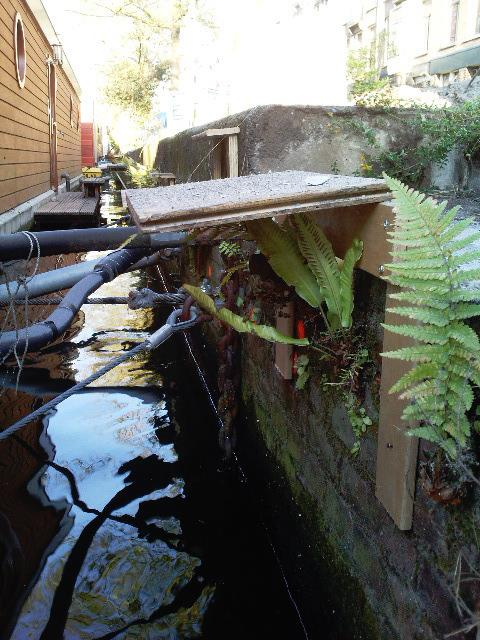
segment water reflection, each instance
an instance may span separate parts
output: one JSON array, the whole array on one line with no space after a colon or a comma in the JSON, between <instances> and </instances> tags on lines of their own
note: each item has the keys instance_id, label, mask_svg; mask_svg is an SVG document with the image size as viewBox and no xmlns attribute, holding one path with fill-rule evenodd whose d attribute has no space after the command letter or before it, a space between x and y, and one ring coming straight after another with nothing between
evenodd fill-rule
<instances>
[{"instance_id":1,"label":"water reflection","mask_svg":"<svg viewBox=\"0 0 480 640\"><path fill-rule=\"evenodd\" d=\"M221 455L216 443L215 425L208 408L182 368L177 342L164 344L160 354L148 354L124 364L97 381L95 385L61 403L49 418L29 425L16 436L0 444L0 637L16 640L83 640L132 639L235 638L299 637L298 622L285 594L283 581L251 511L251 502L233 472L218 472ZM16 371L6 372L0 404L0 421L5 427L51 397L81 380L123 351L144 340L155 320L149 310L130 311L124 306L91 306L85 306L78 322L65 341L28 358L16 393ZM130 288L148 284L137 274L127 274L99 289L98 296L125 295Z\"/></svg>"},{"instance_id":2,"label":"water reflection","mask_svg":"<svg viewBox=\"0 0 480 640\"><path fill-rule=\"evenodd\" d=\"M47 559L41 575L24 605L12 635L13 640L46 638L96 638L119 630L137 619L148 620L161 604L173 602L174 594L189 584L201 561L177 547L181 536L181 525L176 518L142 518L139 509L143 501L165 501L182 496L183 487L173 443L161 444L156 434L157 430L168 425L170 419L161 387L162 380L144 358L123 365L97 382L103 389L73 396L59 405L56 413L44 422L43 449L52 452L55 464L42 467L28 484L29 493L43 503L64 511L60 529L67 534ZM153 320L150 312L133 313L122 307L85 306L85 326L72 340L73 344L89 344L83 348L70 350L74 355L69 365L71 382L84 378L122 351L143 340ZM199 632L202 616L209 599L210 589L197 589L198 602L190 612L183 612L181 620L172 619L128 629L128 638L195 637ZM136 284L134 275L128 274L101 288L99 296L120 295ZM68 478L63 469L68 469L72 475Z\"/></svg>"}]
</instances>

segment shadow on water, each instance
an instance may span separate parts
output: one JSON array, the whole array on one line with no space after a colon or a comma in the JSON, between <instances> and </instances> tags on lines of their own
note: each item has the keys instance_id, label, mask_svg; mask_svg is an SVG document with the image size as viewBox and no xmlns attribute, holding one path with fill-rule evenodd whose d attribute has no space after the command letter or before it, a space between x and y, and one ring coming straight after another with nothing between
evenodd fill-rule
<instances>
[{"instance_id":1,"label":"shadow on water","mask_svg":"<svg viewBox=\"0 0 480 640\"><path fill-rule=\"evenodd\" d=\"M304 638L301 628L249 495L235 468L224 468L217 442L217 425L201 387L192 370L180 339L175 338L156 352L123 364L86 390L67 399L43 423L33 423L0 446L0 637L14 640L208 638ZM123 307L85 306L83 323L67 342L28 359L16 392L16 376L7 372L0 402L0 417L3 428L142 340L157 322L150 311L131 311ZM124 295L132 287L145 286L145 275L127 274L101 288L98 295Z\"/></svg>"}]
</instances>

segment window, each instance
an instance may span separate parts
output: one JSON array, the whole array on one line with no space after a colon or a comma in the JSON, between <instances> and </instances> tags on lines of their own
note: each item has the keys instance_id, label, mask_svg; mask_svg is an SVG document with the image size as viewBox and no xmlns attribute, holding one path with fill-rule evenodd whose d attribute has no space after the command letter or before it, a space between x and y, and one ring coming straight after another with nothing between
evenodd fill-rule
<instances>
[{"instance_id":1,"label":"window","mask_svg":"<svg viewBox=\"0 0 480 640\"><path fill-rule=\"evenodd\" d=\"M73 129L74 127L74 102L73 97L74 96L70 95L70 124Z\"/></svg>"},{"instance_id":2,"label":"window","mask_svg":"<svg viewBox=\"0 0 480 640\"><path fill-rule=\"evenodd\" d=\"M457 38L458 22L459 4L459 0L452 0L451 5L451 13L450 32L450 36L449 40L450 44L455 44Z\"/></svg>"},{"instance_id":3,"label":"window","mask_svg":"<svg viewBox=\"0 0 480 640\"><path fill-rule=\"evenodd\" d=\"M418 51L417 55L423 55L428 53L430 44L431 13L431 3L424 0L424 15L420 25L419 37L418 46Z\"/></svg>"},{"instance_id":4,"label":"window","mask_svg":"<svg viewBox=\"0 0 480 640\"><path fill-rule=\"evenodd\" d=\"M15 17L14 36L16 70L18 83L20 88L23 89L25 84L26 72L26 47L23 23L21 16L18 12Z\"/></svg>"},{"instance_id":5,"label":"window","mask_svg":"<svg viewBox=\"0 0 480 640\"><path fill-rule=\"evenodd\" d=\"M361 45L362 41L362 31L359 24L354 24L348 27L347 34L347 43L349 47L355 48Z\"/></svg>"}]
</instances>

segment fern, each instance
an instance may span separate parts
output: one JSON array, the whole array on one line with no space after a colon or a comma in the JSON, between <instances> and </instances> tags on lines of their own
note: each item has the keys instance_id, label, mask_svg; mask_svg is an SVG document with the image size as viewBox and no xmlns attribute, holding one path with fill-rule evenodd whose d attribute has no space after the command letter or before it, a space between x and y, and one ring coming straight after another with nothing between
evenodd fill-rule
<instances>
[{"instance_id":1,"label":"fern","mask_svg":"<svg viewBox=\"0 0 480 640\"><path fill-rule=\"evenodd\" d=\"M219 245L219 250L220 254L228 258L230 258L241 255L241 247L237 242L223 241Z\"/></svg>"},{"instance_id":2,"label":"fern","mask_svg":"<svg viewBox=\"0 0 480 640\"><path fill-rule=\"evenodd\" d=\"M186 290L207 313L227 324L240 333L251 333L268 341L273 342L303 346L309 346L309 340L305 338L299 339L287 336L278 331L273 327L265 325L258 325L237 315L225 308L217 310L214 300L200 289L200 288L185 284L182 288Z\"/></svg>"},{"instance_id":3,"label":"fern","mask_svg":"<svg viewBox=\"0 0 480 640\"><path fill-rule=\"evenodd\" d=\"M327 308L326 322L329 329L347 328L351 326L353 306L353 268L362 255L363 245L360 240L355 240L345 256L344 262L339 265L336 259L331 245L319 226L307 215L295 216L294 229L288 227L284 229L271 220L252 221L247 223L247 230L269 261L273 269L286 283L294 286L297 293L312 307L321 309L324 302Z\"/></svg>"},{"instance_id":4,"label":"fern","mask_svg":"<svg viewBox=\"0 0 480 640\"><path fill-rule=\"evenodd\" d=\"M342 314L342 306L340 288L340 271L332 247L320 227L310 218L304 215L299 215L294 222L298 232L298 245L317 281L320 289L321 296L327 305L328 313L327 317L332 329L338 328Z\"/></svg>"},{"instance_id":5,"label":"fern","mask_svg":"<svg viewBox=\"0 0 480 640\"><path fill-rule=\"evenodd\" d=\"M265 219L252 221L246 223L247 230L254 239L276 273L288 284L294 287L298 295L313 307L319 307L321 300L319 288L311 271L305 263L301 254L292 236L271 220Z\"/></svg>"},{"instance_id":6,"label":"fern","mask_svg":"<svg viewBox=\"0 0 480 640\"><path fill-rule=\"evenodd\" d=\"M407 290L390 295L401 304L389 310L397 315L410 318L415 324L384 324L385 329L397 334L413 338L417 344L382 355L416 363L411 370L402 376L390 391L411 402L404 410L403 420L420 424L408 433L429 440L440 446L452 458L456 457L459 449L466 446L470 433L470 425L466 415L474 402L471 384L480 385L480 342L475 332L462 321L480 315L480 305L473 303L480 299L480 288L471 289L472 281L480 279L480 270L471 266L480 260L480 251L473 246L480 238L470 227L471 220L454 221L458 208L446 211L446 203L437 204L434 200L407 187L397 180L384 176L395 197L396 227L389 235L394 247L392 254L396 261L386 266L389 270L388 281Z\"/></svg>"}]
</instances>

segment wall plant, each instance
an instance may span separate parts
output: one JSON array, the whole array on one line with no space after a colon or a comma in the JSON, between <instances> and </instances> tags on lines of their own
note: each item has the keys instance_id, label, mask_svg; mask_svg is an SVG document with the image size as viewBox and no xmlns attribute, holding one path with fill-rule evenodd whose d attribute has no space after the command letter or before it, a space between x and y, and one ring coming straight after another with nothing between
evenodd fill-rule
<instances>
[{"instance_id":1,"label":"wall plant","mask_svg":"<svg viewBox=\"0 0 480 640\"><path fill-rule=\"evenodd\" d=\"M311 306L320 310L324 316L326 326L328 330L350 327L352 322L353 300L353 269L363 253L363 243L359 240L355 239L346 254L343 262L339 264L334 254L332 246L320 227L307 215L301 214L295 217L292 227L282 227L270 219L251 221L247 223L247 230L269 262L275 272L288 284L294 287L297 294Z\"/></svg>"},{"instance_id":2,"label":"wall plant","mask_svg":"<svg viewBox=\"0 0 480 640\"><path fill-rule=\"evenodd\" d=\"M446 201L440 204L394 179L383 175L395 198L396 216L396 229L390 233L394 263L387 265L390 272L387 280L405 290L390 296L402 304L391 309L396 315L410 318L416 324L388 324L384 327L391 332L412 338L417 344L382 354L389 358L396 358L414 363L413 368L399 379L390 391L409 401L403 413L404 421L419 424L408 432L433 442L443 449L451 459L456 459L459 450L467 445L471 428L467 414L473 403L473 385L480 386L480 342L476 332L464 321L480 315L480 289L478 285L480 252L474 244L480 240L480 233L471 228L472 219L454 220L459 207L446 211Z\"/></svg>"},{"instance_id":3,"label":"wall plant","mask_svg":"<svg viewBox=\"0 0 480 640\"><path fill-rule=\"evenodd\" d=\"M212 298L201 289L192 285L184 284L182 288L190 294L204 311L224 323L230 326L235 330L241 333L250 333L268 341L301 346L308 346L310 341L306 338L298 339L283 334L273 327L270 326L257 324L238 315L226 308L217 309L215 302Z\"/></svg>"}]
</instances>

